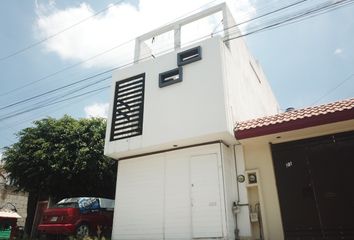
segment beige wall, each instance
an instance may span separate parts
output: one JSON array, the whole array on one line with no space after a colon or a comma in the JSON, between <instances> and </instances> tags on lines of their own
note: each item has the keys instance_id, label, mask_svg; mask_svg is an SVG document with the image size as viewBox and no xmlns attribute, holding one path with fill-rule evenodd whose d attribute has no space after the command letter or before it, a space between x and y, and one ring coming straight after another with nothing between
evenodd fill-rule
<instances>
[{"instance_id":1,"label":"beige wall","mask_svg":"<svg viewBox=\"0 0 354 240\"><path fill-rule=\"evenodd\" d=\"M4 204L9 203L7 202L14 204L16 208L18 213L22 218L17 220L17 225L20 226L24 226L27 215L27 207L28 193L24 192L16 192L8 186L4 187L6 188L2 187L0 190L0 206L4 206Z\"/></svg>"},{"instance_id":2,"label":"beige wall","mask_svg":"<svg viewBox=\"0 0 354 240\"><path fill-rule=\"evenodd\" d=\"M282 226L280 209L275 177L272 158L271 154L270 143L277 143L297 140L320 136L335 133L337 133L354 130L354 119L346 121L308 128L264 136L255 138L246 139L240 141L243 147L246 170L258 169L259 175L259 186L257 189L253 188L248 188L248 193L249 201L252 205L257 202L261 203L263 227L265 239L272 240L284 239ZM253 237L257 238L259 235L257 226L253 226Z\"/></svg>"},{"instance_id":3,"label":"beige wall","mask_svg":"<svg viewBox=\"0 0 354 240\"><path fill-rule=\"evenodd\" d=\"M263 225L263 232L266 239L274 240L283 239L283 234L280 211L273 166L269 145L265 143L266 144L251 144L244 146L245 161L247 170L258 169L259 176L259 183L258 190L254 187L248 189L249 199L250 204L254 206L256 202L260 202ZM253 236L258 237L258 225L253 226Z\"/></svg>"}]
</instances>

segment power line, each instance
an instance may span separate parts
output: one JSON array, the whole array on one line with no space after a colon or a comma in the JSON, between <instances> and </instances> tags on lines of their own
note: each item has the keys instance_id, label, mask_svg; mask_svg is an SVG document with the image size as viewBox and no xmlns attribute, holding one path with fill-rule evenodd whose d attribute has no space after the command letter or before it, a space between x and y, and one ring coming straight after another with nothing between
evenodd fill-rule
<instances>
[{"instance_id":1,"label":"power line","mask_svg":"<svg viewBox=\"0 0 354 240\"><path fill-rule=\"evenodd\" d=\"M277 12L282 11L286 9L290 8L303 3L309 0L302 0L297 2L296 2L292 4L287 5L283 7L277 9L261 15L251 19L244 21L233 26L231 27L233 28L237 26L244 25L242 24L248 23L255 20L268 16Z\"/></svg>"},{"instance_id":2,"label":"power line","mask_svg":"<svg viewBox=\"0 0 354 240\"><path fill-rule=\"evenodd\" d=\"M111 70L102 72L98 74L92 75L94 76L87 77L78 81L74 82L70 84L65 85L51 90L34 96L18 101L7 105L2 107L0 107L0 110L2 110L18 105L38 98L58 91L69 87L77 84L91 79L96 77L110 72L114 70L114 69ZM102 79L105 80L107 79Z\"/></svg>"},{"instance_id":3,"label":"power line","mask_svg":"<svg viewBox=\"0 0 354 240\"><path fill-rule=\"evenodd\" d=\"M3 115L0 119L0 121L8 119L25 113L32 111L48 106L62 102L62 100L54 102L48 102L45 100L43 100L42 103L46 103L45 104L38 106L33 107L29 109L23 109L11 112L6 115ZM110 71L117 69L133 64L136 61L133 61L128 63L111 69ZM150 58L151 58L150 54L149 54L145 57L143 57L138 60L140 61L144 60ZM99 75L101 75L104 73L100 73L85 79L85 80L91 78L95 77ZM83 94L84 95L89 93L96 92L97 89L96 89L94 90L93 90ZM112 77L109 77L98 81L106 80ZM71 97L67 99L64 99L64 101L69 99L69 100L73 98L74 97ZM39 94L42 96L46 94L47 92L45 93ZM161 52L166 52L171 50L169 49L167 50ZM82 94L79 95L75 97L83 96L82 95ZM48 92L51 92L53 92L53 90L52 90ZM107 71L103 72L106 73ZM106 88L110 86L105 87ZM21 101L22 103L24 102L22 101ZM98 89L99 90L102 88Z\"/></svg>"},{"instance_id":4,"label":"power line","mask_svg":"<svg viewBox=\"0 0 354 240\"><path fill-rule=\"evenodd\" d=\"M101 83L109 79L111 79L111 76L109 76L89 84L85 85L86 86L81 86L68 92L63 94L59 96L56 96L49 98L43 100L34 104L33 106L40 106L43 104L47 104L57 100L61 98L65 97L83 90L99 83ZM16 112L25 110L28 108L24 108L8 113L6 114L9 115L16 113Z\"/></svg>"},{"instance_id":5,"label":"power line","mask_svg":"<svg viewBox=\"0 0 354 240\"><path fill-rule=\"evenodd\" d=\"M316 100L311 104L311 106L315 105L317 103L325 97L337 89L345 83L350 80L353 79L354 75L354 73L352 73L338 84L337 85L330 89Z\"/></svg>"},{"instance_id":6,"label":"power line","mask_svg":"<svg viewBox=\"0 0 354 240\"><path fill-rule=\"evenodd\" d=\"M87 94L94 93L101 90L111 87L109 86L105 86L105 87L97 89L92 90L88 92L87 92L71 97L61 100L53 102L46 103L42 105L33 107L29 109L22 109L18 111L15 111L1 117L0 116L0 121L1 121L21 115L25 113L39 109L45 107L55 104L60 103L64 101L70 100ZM118 69L123 67L129 65L133 64L135 61L132 61L132 62L116 67L111 70L112 72L114 69ZM150 54L149 54L145 57L143 57L138 60L141 61L145 59L151 58ZM163 51L162 50L162 54L164 52L170 51L170 49ZM42 102L46 102L45 100ZM97 76L98 74L94 75Z\"/></svg>"},{"instance_id":7,"label":"power line","mask_svg":"<svg viewBox=\"0 0 354 240\"><path fill-rule=\"evenodd\" d=\"M18 126L24 123L28 123L28 121L30 121L34 120L39 117L43 115L45 115L54 111L54 110L57 111L61 109L65 108L70 105L71 106L73 106L73 103L70 103L63 105L59 107L53 107L55 105L52 105L52 107L48 109L40 112L39 114L33 114L28 118L23 118L22 120L14 122L12 121L11 123L16 126ZM80 97L80 99L87 98L98 93L99 92L90 94ZM1 130L7 127L0 127L0 131ZM74 103L74 105L80 102L81 101L78 101ZM16 131L15 129L14 131Z\"/></svg>"},{"instance_id":8,"label":"power line","mask_svg":"<svg viewBox=\"0 0 354 240\"><path fill-rule=\"evenodd\" d=\"M74 68L94 59L105 54L123 46L135 40L135 38L133 38L117 45L109 49L90 57L90 58L84 60L69 66L63 68L59 70L47 75L40 78L29 83L0 94L0 97L2 97L22 89L37 83L44 80L48 79L52 77L68 70ZM219 0L214 0L212 1L207 3L175 19L165 24L166 25L167 25L179 19L189 15L194 12L199 10ZM104 9L94 15L90 16L92 17L97 15L102 12L103 12L113 6ZM123 0L116 3L114 4L116 5L123 1ZM86 19L82 20L82 21L86 21L88 19L84 20ZM70 26L74 28L74 25Z\"/></svg>"},{"instance_id":9,"label":"power line","mask_svg":"<svg viewBox=\"0 0 354 240\"><path fill-rule=\"evenodd\" d=\"M50 78L56 75L81 65L96 58L123 46L131 42L135 41L135 38L131 38L133 39L128 40L113 47L97 54L77 63L70 65L52 73L42 77L29 83L13 89L4 93L0 94L0 97L5 96L12 93L39 82ZM34 44L32 44L33 46L32 47L40 44L45 41L59 34L72 28L93 17L124 1L125 0L121 0L110 6L100 11L89 17L84 19L77 23L72 25L58 33L54 34L50 37L49 36L46 40L44 39ZM192 13L218 0L214 0L212 1L207 3L198 8L171 21L165 24L166 25L176 20ZM29 46L25 49L19 50L17 54L14 55L16 55L30 48L32 48ZM2 59L0 57L0 63Z\"/></svg>"},{"instance_id":10,"label":"power line","mask_svg":"<svg viewBox=\"0 0 354 240\"><path fill-rule=\"evenodd\" d=\"M132 39L127 41L112 48L96 55L90 58L76 64L67 67L53 73L27 84L0 95L0 97L8 94L28 86L33 84L51 77L69 69L75 67L104 54L114 49L122 46L136 39ZM113 68L106 71L102 73L97 74L93 76L65 86L50 91L27 99L16 102L3 107L0 107L0 110L5 109L7 108L32 99L42 96L54 91L59 90L78 83L106 73L114 70L117 68ZM256 17L237 24L233 26L228 28L228 29L236 27L241 25L261 18L275 13L305 2L306 0L302 0L295 3L286 6Z\"/></svg>"},{"instance_id":11,"label":"power line","mask_svg":"<svg viewBox=\"0 0 354 240\"><path fill-rule=\"evenodd\" d=\"M58 74L63 72L81 65L91 60L107 53L115 49L123 46L127 44L133 40L129 40L116 46L112 48L93 56L85 60L75 64L68 66L50 74L33 81L27 84L21 86L17 88L11 90L0 95L0 97L5 96L12 93L24 88L32 85L39 82L50 78ZM113 70L111 69L108 70L103 73L103 74L106 72L110 72ZM101 75L100 73L97 75Z\"/></svg>"},{"instance_id":12,"label":"power line","mask_svg":"<svg viewBox=\"0 0 354 240\"><path fill-rule=\"evenodd\" d=\"M108 86L102 87L98 89L96 89L77 95L64 99L50 103L40 106L32 108L16 113L9 115L5 117L0 118L0 121L2 121L19 115L35 110L52 105L66 101L74 99L85 95L93 93L97 93L98 92L106 89L110 87L109 84Z\"/></svg>"},{"instance_id":13,"label":"power line","mask_svg":"<svg viewBox=\"0 0 354 240\"><path fill-rule=\"evenodd\" d=\"M109 6L79 21L61 30L60 31L46 37L23 48L16 51L8 55L1 57L0 58L0 62L15 56L24 52L53 38L79 25L96 16L121 3L125 1L124 0L120 0L120 1L114 3L109 5Z\"/></svg>"},{"instance_id":14,"label":"power line","mask_svg":"<svg viewBox=\"0 0 354 240\"><path fill-rule=\"evenodd\" d=\"M114 70L118 68L114 68L109 70L84 79L71 84L69 84L59 88L43 93L17 102L15 103L10 104L4 107L0 108L0 110L4 109L17 105L21 103L27 102L34 99L48 94L74 85L87 80L95 77L102 74L113 71ZM294 6L301 3L305 2L307 0L301 0L301 1L291 4L273 11L267 13L256 17L252 19L253 20L255 20L265 16L267 16L274 13ZM250 22L251 20L247 20L247 21L240 23L230 27L231 28L238 26L247 22ZM262 30L266 28L272 27L275 25L271 25L261 29L255 30L258 31ZM243 35L242 36L245 36L253 33L255 32L251 32ZM232 39L228 39L230 40L234 39L233 37ZM241 36L237 36L240 37L242 37Z\"/></svg>"},{"instance_id":15,"label":"power line","mask_svg":"<svg viewBox=\"0 0 354 240\"><path fill-rule=\"evenodd\" d=\"M118 69L128 66L134 63L134 61L127 63L110 69L96 74L82 79L67 85L62 86L37 95L32 97L31 97L15 102L2 107L0 109L1 110L21 104L26 103L34 99L56 92L65 88L70 87L77 84L94 78L111 72ZM147 55L149 56L139 59L139 61L146 60L144 59L150 58L150 55ZM102 79L105 80L107 79Z\"/></svg>"},{"instance_id":16,"label":"power line","mask_svg":"<svg viewBox=\"0 0 354 240\"><path fill-rule=\"evenodd\" d=\"M277 22L276 24L272 24L270 25L251 32L240 35L231 39L225 40L226 41L232 40L240 37L249 35L259 31L263 30L267 28L276 26L278 23L278 25L284 23L284 22L288 22L289 20L293 20L297 18L300 17L299 16L295 16L297 17L288 18L281 22ZM309 11L304 14L300 15L301 18L301 16L305 16L309 14L310 13L314 12L313 10L311 11ZM3 118L6 119L10 117L16 116L17 114L15 113L10 116L7 116ZM325 9L322 7L314 10L320 10ZM34 108L30 110L35 110L39 108ZM233 25L235 26L231 26L230 28L237 26L238 25ZM113 69L117 69L120 67L117 67ZM57 103L62 101L58 101L54 103ZM129 66L132 63L128 63ZM24 113L22 112L18 113L20 114ZM344 2L346 1L342 1L342 3ZM329 4L327 7L330 6ZM148 57L145 58L149 58L149 55ZM139 60L143 60L143 57L142 59ZM25 111L28 112L28 110ZM346 2L348 2L347 0Z\"/></svg>"},{"instance_id":17,"label":"power line","mask_svg":"<svg viewBox=\"0 0 354 240\"><path fill-rule=\"evenodd\" d=\"M304 20L306 16L307 17L311 16L311 14L319 14L319 12L327 10L327 11L336 9L339 7L346 6L353 3L353 0L341 0L343 1L338 1L333 3L332 1L327 1L327 3L323 6L318 7L318 6L311 9L304 13L301 12L301 13L295 16L291 16L287 18L284 19L284 16L283 19L285 20L279 19L274 22L276 23L273 23L267 26L262 27L244 34L238 35L234 37L224 40L224 42L226 42L256 33L262 31L269 29L273 29L274 28L279 27L285 24L294 23L296 19L297 23L300 19ZM229 28L233 28L235 26L233 26Z\"/></svg>"}]
</instances>

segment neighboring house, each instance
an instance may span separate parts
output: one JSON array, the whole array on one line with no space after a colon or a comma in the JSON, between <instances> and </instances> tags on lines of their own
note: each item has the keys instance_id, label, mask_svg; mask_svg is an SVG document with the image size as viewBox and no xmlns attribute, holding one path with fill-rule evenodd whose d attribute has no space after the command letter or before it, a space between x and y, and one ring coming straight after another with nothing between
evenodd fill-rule
<instances>
[{"instance_id":1,"label":"neighboring house","mask_svg":"<svg viewBox=\"0 0 354 240\"><path fill-rule=\"evenodd\" d=\"M250 54L242 37L233 41L225 41L230 34L238 32L236 25L225 4L220 4L136 38L135 63L131 66L113 72L112 95L107 126L105 146L105 155L119 160L112 239L235 239L235 237L252 237L252 229L246 189L237 188L236 173L244 171L243 165L235 166L235 156L239 154L238 143L234 136L234 127L238 121L279 113L279 107L260 66ZM181 28L186 25L219 12L223 18L224 37L219 35L181 48ZM174 38L173 48L170 52L158 55L147 48L146 41L172 31Z\"/></svg>"},{"instance_id":2,"label":"neighboring house","mask_svg":"<svg viewBox=\"0 0 354 240\"><path fill-rule=\"evenodd\" d=\"M0 174L0 207L6 206L4 207L6 208L13 209L14 206L17 211L17 212L21 217L21 218L17 220L17 225L20 226L24 227L26 218L27 216L27 207L28 193L26 192L20 191L16 191L16 188L12 186L9 184L8 175L3 169L4 168L0 167L2 170Z\"/></svg>"},{"instance_id":3,"label":"neighboring house","mask_svg":"<svg viewBox=\"0 0 354 240\"><path fill-rule=\"evenodd\" d=\"M235 130L235 135L239 142L240 153L238 157L244 159L245 170L237 173L246 177L246 181L239 184L239 188L246 188L250 206L260 203L261 221L253 223L253 237L258 238L261 229L265 239L354 239L354 189L353 185L354 161L354 99L349 99L328 104L291 111L271 116L244 121L237 124ZM257 182L250 185L248 177L253 174L257 176Z\"/></svg>"}]
</instances>

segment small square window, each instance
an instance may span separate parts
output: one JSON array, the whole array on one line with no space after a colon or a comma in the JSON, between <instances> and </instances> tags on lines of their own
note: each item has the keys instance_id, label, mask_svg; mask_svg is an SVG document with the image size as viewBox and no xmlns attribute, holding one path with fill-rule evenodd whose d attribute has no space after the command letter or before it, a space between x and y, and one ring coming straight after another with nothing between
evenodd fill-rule
<instances>
[{"instance_id":1,"label":"small square window","mask_svg":"<svg viewBox=\"0 0 354 240\"><path fill-rule=\"evenodd\" d=\"M199 46L182 52L181 52L177 54L177 64L178 66L182 66L196 61L201 60L201 47Z\"/></svg>"},{"instance_id":2,"label":"small square window","mask_svg":"<svg viewBox=\"0 0 354 240\"><path fill-rule=\"evenodd\" d=\"M183 78L183 71L181 67L178 68L164 72L159 74L159 86L160 88L168 86L175 83L182 82Z\"/></svg>"}]
</instances>

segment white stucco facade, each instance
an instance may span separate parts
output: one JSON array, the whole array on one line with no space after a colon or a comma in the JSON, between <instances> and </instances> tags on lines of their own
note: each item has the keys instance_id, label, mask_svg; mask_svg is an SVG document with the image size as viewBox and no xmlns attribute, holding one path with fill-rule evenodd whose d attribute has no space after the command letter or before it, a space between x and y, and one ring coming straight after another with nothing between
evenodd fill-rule
<instances>
[{"instance_id":1,"label":"white stucco facade","mask_svg":"<svg viewBox=\"0 0 354 240\"><path fill-rule=\"evenodd\" d=\"M114 72L113 77L113 85L118 81L140 74L145 73L145 87L143 135L110 142L110 135L112 122L113 104L110 104L105 145L105 155L114 158L118 158L172 148L174 145L183 146L217 140L222 140L230 144L234 144L233 128L237 121L279 113L279 108L277 102L261 69L251 56L242 40L230 43L230 49L225 45L221 37L215 37L179 50L168 53L155 59L144 61ZM164 88L159 88L158 77L160 73L176 68L177 53L200 45L202 52L202 60L183 66L183 81ZM116 89L112 88L112 100Z\"/></svg>"},{"instance_id":2,"label":"white stucco facade","mask_svg":"<svg viewBox=\"0 0 354 240\"><path fill-rule=\"evenodd\" d=\"M137 51L135 55L137 60L142 52L147 53L145 46L140 44L146 37L161 34L171 29L175 30L175 50L160 56L142 61L138 61L131 66L117 70L113 74L111 97L107 127L105 146L105 155L119 160L118 169L115 210L112 239L233 239L237 236L247 238L252 237L252 226L249 219L247 188L244 183L236 184L237 171L244 172L246 167L241 149L237 148L233 130L236 122L251 118L278 113L279 107L261 68L249 52L243 39L227 42L220 36L207 39L181 49L179 43L180 26L217 11L222 11L224 18L224 29L234 23L224 3L211 9L205 11L144 35L137 39ZM143 92L143 111L140 117L142 131L137 135L113 139L112 134L118 129L114 124L130 118L120 113L121 109L130 107L117 93L126 91L123 83L122 91L116 88L119 84L135 76L139 76L139 92ZM179 67L177 57L181 53L197 47L201 50L199 54L200 59ZM178 68L180 75L177 83L161 87L159 83L159 74ZM236 210L232 208L234 204L239 205ZM121 114L117 121L116 114Z\"/></svg>"}]
</instances>

